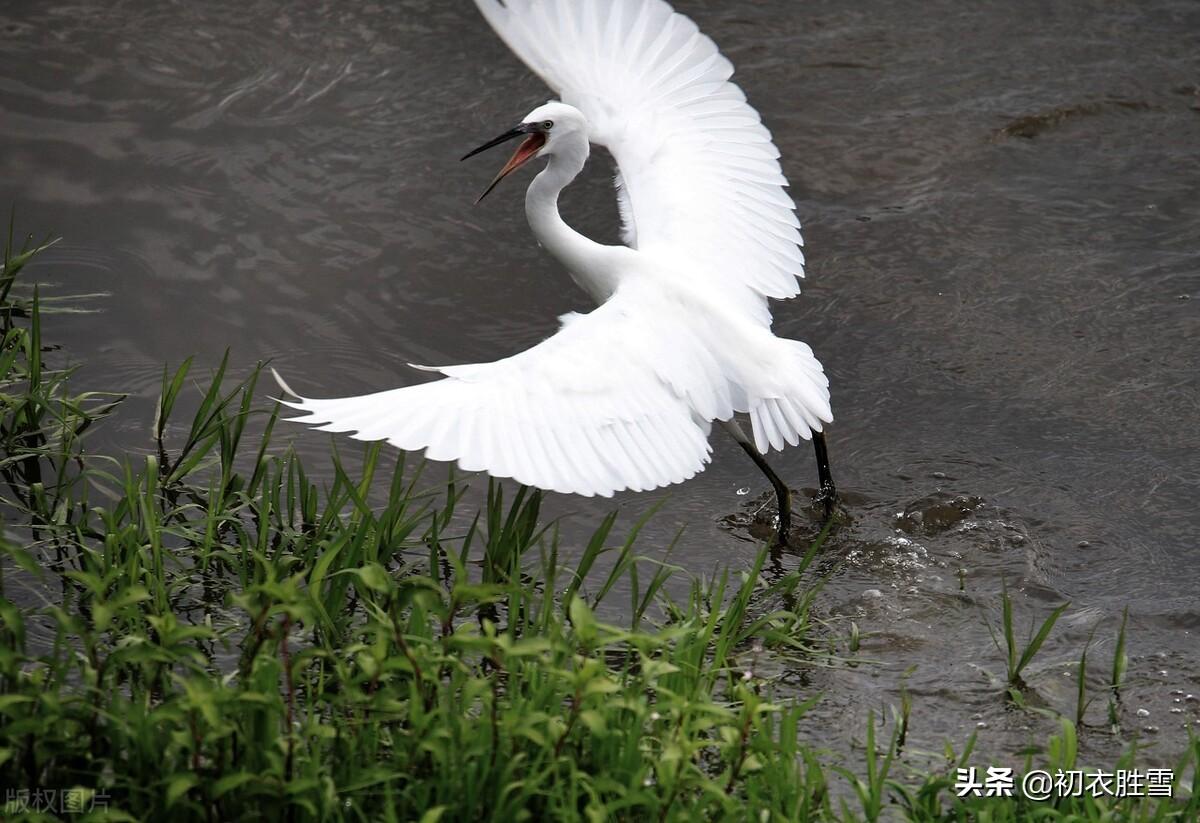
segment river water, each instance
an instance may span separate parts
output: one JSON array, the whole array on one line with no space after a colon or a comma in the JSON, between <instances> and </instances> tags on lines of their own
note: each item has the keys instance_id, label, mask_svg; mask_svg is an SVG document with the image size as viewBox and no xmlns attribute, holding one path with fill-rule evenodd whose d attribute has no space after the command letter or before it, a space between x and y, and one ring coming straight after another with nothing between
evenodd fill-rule
<instances>
[{"instance_id":1,"label":"river water","mask_svg":"<svg viewBox=\"0 0 1200 823\"><path fill-rule=\"evenodd\" d=\"M787 672L784 687L825 694L804 732L836 752L853 752L867 718L912 695L911 751L934 750L978 732L980 749L1004 760L1055 726L1038 715L1008 709L989 674L1004 671L985 620L996 622L1002 584L1012 591L1020 630L1064 600L1072 604L1028 675L1033 700L1072 713L1077 658L1094 628L1091 659L1107 665L1122 610L1128 607L1130 667L1119 738L1093 727L1081 741L1092 764L1112 767L1116 750L1138 737L1151 761L1168 764L1200 722L1200 184L1200 6L1192 0L959 3L679 0L736 64L739 80L775 135L804 227L810 274L802 297L775 307L777 332L809 341L831 374L836 422L829 432L832 461L852 519L827 542L818 565L830 578L814 603L831 639L860 628L862 664ZM34 271L61 293L108 291L92 314L56 320L51 335L79 363L82 385L133 393L105 436L113 446L144 449L162 368L191 356L211 367L228 346L238 375L269 358L295 386L315 395L355 394L420 380L402 364L469 362L508 356L553 332L557 315L590 305L531 239L522 211L523 179L506 181L481 207L471 205L502 158L457 159L549 97L465 2L6 1L0 8L0 206L16 205L19 230L63 236ZM746 523L766 485L749 460L717 434L713 466L682 487L609 501L549 496L570 540L617 504L632 518L661 501L640 545L654 557L687 525L673 559L695 575L748 564L757 548ZM564 196L567 219L597 239L616 239L616 209L603 156ZM811 453L800 447L775 458L777 468L798 490L815 482ZM326 465L331 438L298 429L289 433L310 466ZM1086 717L1103 726L1103 697ZM795 566L797 555L785 552L774 570Z\"/></svg>"}]
</instances>

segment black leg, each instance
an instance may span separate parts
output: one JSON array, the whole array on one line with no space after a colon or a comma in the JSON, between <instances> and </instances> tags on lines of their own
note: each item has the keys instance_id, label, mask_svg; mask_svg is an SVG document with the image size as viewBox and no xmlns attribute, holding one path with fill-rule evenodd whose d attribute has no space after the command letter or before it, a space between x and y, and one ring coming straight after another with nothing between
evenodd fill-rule
<instances>
[{"instance_id":1,"label":"black leg","mask_svg":"<svg viewBox=\"0 0 1200 823\"><path fill-rule=\"evenodd\" d=\"M763 456L752 443L739 441L743 449L767 477L774 489L777 498L778 516L778 523L776 539L777 546L782 547L787 546L791 523L791 504L790 491L769 465Z\"/></svg>"},{"instance_id":2,"label":"black leg","mask_svg":"<svg viewBox=\"0 0 1200 823\"><path fill-rule=\"evenodd\" d=\"M745 434L734 420L720 422L722 426L729 432L769 480L777 496L778 522L776 538L777 547L787 546L791 523L791 505L790 490L768 464L765 458Z\"/></svg>"},{"instance_id":3,"label":"black leg","mask_svg":"<svg viewBox=\"0 0 1200 823\"><path fill-rule=\"evenodd\" d=\"M812 438L818 471L819 489L815 501L820 503L826 520L832 517L837 498L837 493L830 469L825 437L823 432L813 432Z\"/></svg>"}]
</instances>

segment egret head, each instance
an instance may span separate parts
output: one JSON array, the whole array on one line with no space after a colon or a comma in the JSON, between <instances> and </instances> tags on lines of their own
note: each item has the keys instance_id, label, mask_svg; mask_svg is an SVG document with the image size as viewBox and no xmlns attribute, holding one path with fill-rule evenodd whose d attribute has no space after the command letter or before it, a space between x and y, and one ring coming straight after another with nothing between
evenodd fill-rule
<instances>
[{"instance_id":1,"label":"egret head","mask_svg":"<svg viewBox=\"0 0 1200 823\"><path fill-rule=\"evenodd\" d=\"M515 138L524 137L514 153L476 202L480 201L490 193L502 179L536 157L546 158L569 150L578 152L581 144L586 157L587 144L586 122L582 113L572 106L556 101L551 101L532 110L518 126L502 134L465 155L463 160Z\"/></svg>"}]
</instances>

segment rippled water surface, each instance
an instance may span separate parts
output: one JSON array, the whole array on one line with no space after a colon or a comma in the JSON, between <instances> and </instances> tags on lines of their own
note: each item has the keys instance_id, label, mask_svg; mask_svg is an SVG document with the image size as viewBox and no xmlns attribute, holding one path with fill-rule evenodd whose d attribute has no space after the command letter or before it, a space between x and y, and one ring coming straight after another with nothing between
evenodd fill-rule
<instances>
[{"instance_id":1,"label":"rippled water surface","mask_svg":"<svg viewBox=\"0 0 1200 823\"><path fill-rule=\"evenodd\" d=\"M1131 665L1125 736L1139 735L1153 760L1168 762L1200 720L1200 198L1200 4L1179 2L837 3L679 1L738 65L738 78L776 136L805 228L810 273L804 296L776 307L777 331L810 341L833 378L832 460L853 520L828 542L819 565L831 576L816 604L832 638L860 627L864 665L794 672L784 682L825 693L807 733L845 752L865 729L865 713L898 703L902 682L913 697L911 748L934 750L978 730L982 750L1009 755L1050 728L1039 716L1006 710L990 674L1004 671L983 619L996 617L1002 580L1013 590L1020 623L1068 599L1073 604L1029 675L1034 702L1073 708L1073 662L1096 625L1093 659L1108 659L1122 608L1129 607ZM554 330L557 315L589 303L532 241L521 210L523 181L509 181L480 207L471 205L501 158L460 164L456 158L548 97L465 2L7 2L0 6L0 206L16 203L19 228L65 237L36 271L66 293L107 291L97 313L55 321L51 334L83 368L83 384L134 393L106 436L121 447L144 448L161 369L190 355L212 365L228 346L241 374L265 358L312 394L354 394L417 380L403 363L485 361L521 350ZM652 555L687 524L674 559L696 574L753 557L754 510L766 485L736 447L715 436L715 463L696 480L664 492L618 497L629 518L664 500L641 545ZM616 210L603 157L565 196L568 219L595 237L615 238ZM583 534L613 502L551 496L568 536ZM797 489L815 481L811 453L800 447L775 460ZM292 432L312 466L325 465L329 436ZM1096 731L1082 741L1101 764L1122 744ZM771 573L796 565L796 555L781 555ZM1088 718L1103 723L1102 700Z\"/></svg>"}]
</instances>

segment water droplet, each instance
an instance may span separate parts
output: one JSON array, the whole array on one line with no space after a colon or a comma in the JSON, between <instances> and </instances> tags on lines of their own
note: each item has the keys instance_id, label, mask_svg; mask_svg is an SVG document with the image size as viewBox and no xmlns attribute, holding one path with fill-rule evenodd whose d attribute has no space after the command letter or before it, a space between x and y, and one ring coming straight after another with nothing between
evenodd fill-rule
<instances>
[{"instance_id":1,"label":"water droplet","mask_svg":"<svg viewBox=\"0 0 1200 823\"><path fill-rule=\"evenodd\" d=\"M746 486L746 487L739 488L736 492L737 495L742 496L748 495L750 491L750 487Z\"/></svg>"},{"instance_id":2,"label":"water droplet","mask_svg":"<svg viewBox=\"0 0 1200 823\"><path fill-rule=\"evenodd\" d=\"M1137 716L1142 717L1149 717L1150 713L1147 709L1141 708L1136 711Z\"/></svg>"},{"instance_id":3,"label":"water droplet","mask_svg":"<svg viewBox=\"0 0 1200 823\"><path fill-rule=\"evenodd\" d=\"M977 721L976 727L980 729L984 729L988 728L988 723L984 721Z\"/></svg>"},{"instance_id":4,"label":"water droplet","mask_svg":"<svg viewBox=\"0 0 1200 823\"><path fill-rule=\"evenodd\" d=\"M866 599L875 599L880 598L883 596L881 591L878 589L869 589L862 592L862 597Z\"/></svg>"}]
</instances>

